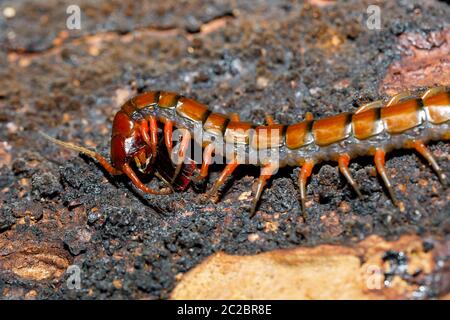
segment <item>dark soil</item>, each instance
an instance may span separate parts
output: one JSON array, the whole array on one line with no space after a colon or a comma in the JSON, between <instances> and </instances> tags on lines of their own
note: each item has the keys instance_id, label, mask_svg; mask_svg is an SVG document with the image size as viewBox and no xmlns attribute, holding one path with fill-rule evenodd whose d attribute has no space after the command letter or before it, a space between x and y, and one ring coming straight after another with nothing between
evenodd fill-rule
<instances>
[{"instance_id":1,"label":"dark soil","mask_svg":"<svg viewBox=\"0 0 450 320\"><path fill-rule=\"evenodd\" d=\"M450 6L443 1L389 1L381 6L381 30L369 30L365 24L367 7L372 1L352 1L320 7L295 1L186 1L170 0L149 4L139 1L5 1L0 4L0 10L11 5L17 11L14 18L0 17L0 172L0 237L29 245L52 244L69 254L71 263L81 267L81 290L68 290L65 276L45 281L26 280L0 269L0 296L22 298L166 298L175 285L178 274L185 272L213 253L222 250L229 253L250 254L275 249L324 243L351 244L375 233L389 239L412 233L445 237L450 233L450 193L442 188L436 176L421 158L409 151L397 151L390 154L386 165L402 207L393 207L369 158L355 159L350 168L366 197L358 199L332 162L316 167L308 187L308 220L303 219L297 198L296 175L298 168L283 168L266 189L256 216L250 220L248 210L252 197L242 193L252 190L259 169L249 166L240 168L218 203L202 202L200 194L192 190L163 197L142 195L124 178L112 178L93 161L51 144L38 134L39 129L57 138L89 146L108 156L111 122L125 95L156 89L179 92L203 102L219 113L238 112L243 119L262 124L266 110L280 123L293 123L302 119L308 110L317 118L355 109L357 104L386 97L380 88L389 66L404 54L397 44L400 36L406 33L427 34L444 30L450 14ZM78 2L82 12L82 30L66 30L66 6ZM429 146L445 171L450 177L449 143L438 142ZM211 175L210 184L216 178L221 167L215 167ZM259 234L259 241L249 241L249 235ZM156 178L149 183L159 185Z\"/></svg>"}]
</instances>

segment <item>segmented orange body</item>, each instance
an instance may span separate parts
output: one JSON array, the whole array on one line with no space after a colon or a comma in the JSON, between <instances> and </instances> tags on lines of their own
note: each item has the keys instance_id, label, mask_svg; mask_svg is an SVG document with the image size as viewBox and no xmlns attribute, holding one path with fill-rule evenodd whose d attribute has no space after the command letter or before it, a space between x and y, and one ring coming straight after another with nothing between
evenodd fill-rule
<instances>
[{"instance_id":1,"label":"segmented orange body","mask_svg":"<svg viewBox=\"0 0 450 320\"><path fill-rule=\"evenodd\" d=\"M395 96L388 102L378 101L361 106L355 113L344 113L315 121L309 113L305 121L290 125L275 124L271 117L267 115L267 125L256 125L246 122L242 122L236 114L229 116L211 112L205 105L175 93L158 91L141 94L125 102L114 118L111 145L111 154L112 166L98 154L78 146L54 139L52 141L88 154L97 159L112 174L127 174L138 188L147 193L160 194L161 192L149 188L142 183L129 165L134 162L140 171L148 173L158 159L159 138L162 133L165 146L170 154L177 152L178 160L173 178L168 183L173 183L183 167L182 161L186 158L189 143L198 131L202 133L200 144L203 149L203 158L201 167L192 178L196 183L204 181L208 174L208 167L214 154L219 154L226 158L226 165L221 175L209 193L214 195L226 179L241 164L251 163L262 167L252 209L253 214L267 180L282 166L302 166L299 175L300 198L305 212L306 182L312 171L314 165L325 160L334 160L338 162L339 169L361 197L361 193L348 168L350 159L360 155L374 155L376 167L387 187L394 203L396 203L395 194L384 167L385 153L393 149L404 148L414 148L427 159L437 173L441 182L445 184L446 177L432 155L426 148L424 144L431 140L448 140L450 136L450 89L442 87L428 89L422 96L414 96L409 93L402 93ZM174 151L172 135L174 127L183 130L182 138ZM277 154L276 161L269 154ZM232 149L223 147L230 144Z\"/></svg>"}]
</instances>

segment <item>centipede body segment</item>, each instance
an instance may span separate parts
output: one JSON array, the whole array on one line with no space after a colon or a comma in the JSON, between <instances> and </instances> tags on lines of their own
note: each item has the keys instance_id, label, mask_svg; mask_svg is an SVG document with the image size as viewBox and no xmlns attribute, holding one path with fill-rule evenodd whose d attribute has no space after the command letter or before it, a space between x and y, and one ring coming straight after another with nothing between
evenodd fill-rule
<instances>
[{"instance_id":1,"label":"centipede body segment","mask_svg":"<svg viewBox=\"0 0 450 320\"><path fill-rule=\"evenodd\" d=\"M166 194L171 191L154 190L143 184L134 170L133 165L144 174L150 174L161 159L161 152L167 153L174 163L174 175L164 180L170 185L176 183L177 177L183 172L183 183L176 189L184 190L190 182L201 183L207 179L209 166L215 155L221 155L226 161L224 169L207 194L214 195L239 165L250 163L261 167L261 174L258 180L251 211L253 215L267 182L281 166L301 166L298 178L300 200L305 214L306 185L315 165L322 161L336 161L341 172L358 196L363 197L358 183L352 176L348 167L351 159L363 155L373 155L377 173L381 176L394 204L397 204L395 189L385 168L385 154L393 149L413 148L427 160L437 174L442 184L446 186L446 177L439 165L425 145L430 140L448 140L450 136L450 89L443 87L427 89L421 96L412 95L408 92L396 95L387 102L377 101L361 106L355 113L343 113L331 117L315 120L309 112L304 121L289 125L277 124L270 115L266 115L266 125L257 125L242 121L237 114L228 116L212 112L204 105L196 101L171 92L158 91L143 93L125 102L115 116L112 129L111 146L111 164L99 154L85 148L44 135L53 142L70 149L84 153L97 160L112 175L126 174L135 186L143 192L151 194ZM198 167L193 166L188 154L190 143L194 138L196 132L201 132L202 163ZM176 128L181 134L177 144L173 144L173 134ZM186 160L192 170L185 170ZM165 148L162 152L160 140Z\"/></svg>"}]
</instances>

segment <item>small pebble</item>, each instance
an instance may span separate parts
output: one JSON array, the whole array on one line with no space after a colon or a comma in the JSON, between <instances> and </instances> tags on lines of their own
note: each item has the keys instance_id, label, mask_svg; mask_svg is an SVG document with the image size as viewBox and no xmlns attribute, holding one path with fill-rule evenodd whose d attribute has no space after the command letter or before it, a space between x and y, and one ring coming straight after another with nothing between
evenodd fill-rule
<instances>
[{"instance_id":1,"label":"small pebble","mask_svg":"<svg viewBox=\"0 0 450 320\"><path fill-rule=\"evenodd\" d=\"M257 87L262 89L267 87L269 83L269 79L268 79L264 77L258 77L257 80Z\"/></svg>"},{"instance_id":2,"label":"small pebble","mask_svg":"<svg viewBox=\"0 0 450 320\"><path fill-rule=\"evenodd\" d=\"M16 13L16 10L12 7L5 7L3 10L3 14L5 18L11 18L15 17Z\"/></svg>"},{"instance_id":3,"label":"small pebble","mask_svg":"<svg viewBox=\"0 0 450 320\"><path fill-rule=\"evenodd\" d=\"M256 233L251 233L253 234L249 234L248 237L247 236L249 242L254 242L260 239L260 236Z\"/></svg>"},{"instance_id":4,"label":"small pebble","mask_svg":"<svg viewBox=\"0 0 450 320\"><path fill-rule=\"evenodd\" d=\"M242 193L241 193L239 197L238 198L239 201L249 200L248 199L251 194L251 191L246 191Z\"/></svg>"}]
</instances>

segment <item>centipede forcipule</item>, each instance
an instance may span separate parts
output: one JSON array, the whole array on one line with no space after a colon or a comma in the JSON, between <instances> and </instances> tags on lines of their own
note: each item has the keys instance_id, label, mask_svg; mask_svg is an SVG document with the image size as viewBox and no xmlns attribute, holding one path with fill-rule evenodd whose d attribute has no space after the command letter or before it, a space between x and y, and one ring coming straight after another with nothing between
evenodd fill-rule
<instances>
[{"instance_id":1,"label":"centipede forcipule","mask_svg":"<svg viewBox=\"0 0 450 320\"><path fill-rule=\"evenodd\" d=\"M49 140L63 147L83 153L95 159L112 175L126 174L134 185L144 193L162 195L172 192L153 189L142 183L132 167L132 163L144 174L150 173L156 167L159 152L176 153L177 157L173 178L165 180L170 187L182 170L189 146L197 129L203 133L200 143L203 155L201 165L186 176L188 181L179 186L178 190L186 189L190 181L201 183L207 179L209 167L215 155L222 155L226 160L225 167L207 194L214 196L227 179L239 165L247 163L254 153L258 155L252 164L260 166L261 170L252 204L251 215L256 212L257 205L268 180L281 166L300 166L298 181L302 210L305 215L306 184L315 165L323 161L336 161L341 172L358 196L363 197L359 187L349 171L350 159L364 155L374 156L375 166L387 189L394 206L398 201L385 168L385 155L393 149L412 148L425 158L434 170L443 186L447 185L446 176L425 144L433 140L448 140L450 136L450 90L445 87L434 87L426 91L420 96L405 92L395 95L388 101L381 100L362 105L353 113L343 113L314 121L311 113L307 113L304 121L289 125L276 124L271 116L266 115L266 125L257 125L241 121L237 114L228 116L212 112L203 104L172 92L156 91L140 94L125 102L115 116L112 127L111 148L111 164L98 153L83 147L56 139L42 133ZM176 128L182 132L180 141L174 146L172 135ZM166 150L161 151L159 140L163 141ZM233 148L223 148L229 144ZM271 156L276 153L276 160Z\"/></svg>"}]
</instances>

